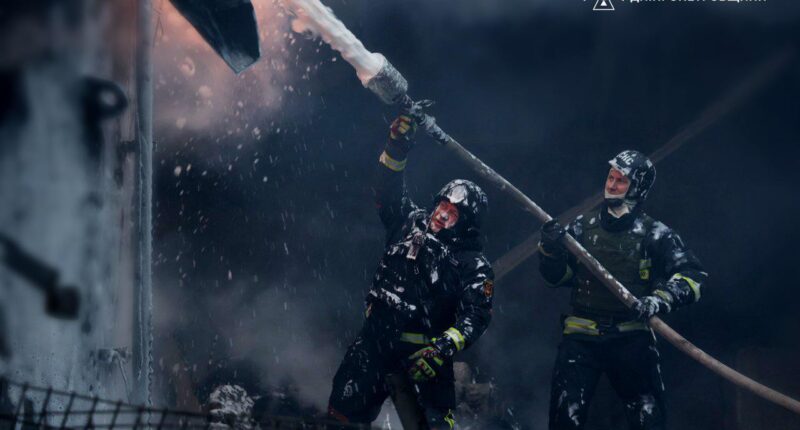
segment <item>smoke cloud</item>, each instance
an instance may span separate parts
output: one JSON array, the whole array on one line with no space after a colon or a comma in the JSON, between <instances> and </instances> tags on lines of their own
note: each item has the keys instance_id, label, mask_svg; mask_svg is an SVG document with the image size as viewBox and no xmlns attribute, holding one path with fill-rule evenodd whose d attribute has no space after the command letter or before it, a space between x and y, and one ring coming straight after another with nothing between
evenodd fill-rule
<instances>
[{"instance_id":1,"label":"smoke cloud","mask_svg":"<svg viewBox=\"0 0 800 430\"><path fill-rule=\"evenodd\" d=\"M258 137L266 131L261 120L272 116L284 106L285 94L293 90L294 71L290 71L288 46L295 41L281 9L270 2L254 2L263 57L240 75L235 74L170 3L161 1L154 54L155 72L155 101L157 108L154 124L159 135L175 136L161 141L165 145L181 145L181 136L213 133L216 139L233 135Z\"/></svg>"}]
</instances>

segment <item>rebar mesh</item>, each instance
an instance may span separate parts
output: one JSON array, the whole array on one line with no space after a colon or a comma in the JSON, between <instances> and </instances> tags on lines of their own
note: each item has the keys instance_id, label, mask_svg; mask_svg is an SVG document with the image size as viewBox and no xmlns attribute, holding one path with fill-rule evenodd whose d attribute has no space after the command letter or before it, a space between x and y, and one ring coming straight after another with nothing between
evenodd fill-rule
<instances>
[{"instance_id":1,"label":"rebar mesh","mask_svg":"<svg viewBox=\"0 0 800 430\"><path fill-rule=\"evenodd\" d=\"M306 417L268 416L261 417L258 421L246 418L215 415L209 412L189 411L144 406L46 387L17 382L0 375L0 430L71 429L218 429L262 430L277 429L331 430L360 429L371 429L370 425L346 424L318 418Z\"/></svg>"}]
</instances>

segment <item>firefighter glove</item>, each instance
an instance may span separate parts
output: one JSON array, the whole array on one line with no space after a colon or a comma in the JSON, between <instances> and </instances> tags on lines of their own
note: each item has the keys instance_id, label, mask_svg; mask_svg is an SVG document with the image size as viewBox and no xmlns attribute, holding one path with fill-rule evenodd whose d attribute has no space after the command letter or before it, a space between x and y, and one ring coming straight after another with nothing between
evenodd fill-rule
<instances>
[{"instance_id":1,"label":"firefighter glove","mask_svg":"<svg viewBox=\"0 0 800 430\"><path fill-rule=\"evenodd\" d=\"M404 156L410 151L413 146L414 137L417 127L416 121L411 116L403 114L397 117L390 125L390 137L389 146L396 150L395 152L399 156Z\"/></svg>"},{"instance_id":2,"label":"firefighter glove","mask_svg":"<svg viewBox=\"0 0 800 430\"><path fill-rule=\"evenodd\" d=\"M662 314L667 313L672 309L669 303L665 298L660 295L649 295L641 298L634 308L637 314L637 318L642 321L646 321L657 314Z\"/></svg>"},{"instance_id":3,"label":"firefighter glove","mask_svg":"<svg viewBox=\"0 0 800 430\"><path fill-rule=\"evenodd\" d=\"M439 370L444 365L445 361L444 356L440 350L432 344L417 351L409 357L411 364L408 370L409 377L415 382L424 382L432 379L436 377Z\"/></svg>"},{"instance_id":4,"label":"firefighter glove","mask_svg":"<svg viewBox=\"0 0 800 430\"><path fill-rule=\"evenodd\" d=\"M390 138L393 140L404 140L409 141L413 139L417 128L416 122L410 115L399 115L392 123L390 127Z\"/></svg>"},{"instance_id":5,"label":"firefighter glove","mask_svg":"<svg viewBox=\"0 0 800 430\"><path fill-rule=\"evenodd\" d=\"M540 239L540 251L546 256L556 258L560 258L566 255L567 252L565 247L562 242L562 239L566 233L566 229L555 219L551 219L542 225Z\"/></svg>"}]
</instances>

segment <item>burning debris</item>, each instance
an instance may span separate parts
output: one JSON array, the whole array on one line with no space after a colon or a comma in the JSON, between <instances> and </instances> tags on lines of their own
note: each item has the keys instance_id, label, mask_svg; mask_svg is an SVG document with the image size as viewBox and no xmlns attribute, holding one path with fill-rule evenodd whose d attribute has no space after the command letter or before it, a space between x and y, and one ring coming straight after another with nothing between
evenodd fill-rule
<instances>
[{"instance_id":1,"label":"burning debris","mask_svg":"<svg viewBox=\"0 0 800 430\"><path fill-rule=\"evenodd\" d=\"M215 388L211 393L205 408L209 413L211 417L212 427L220 429L229 428L237 430L251 430L260 428L256 425L253 416L253 408L255 403L254 399L250 397L245 389L238 385L222 385Z\"/></svg>"}]
</instances>

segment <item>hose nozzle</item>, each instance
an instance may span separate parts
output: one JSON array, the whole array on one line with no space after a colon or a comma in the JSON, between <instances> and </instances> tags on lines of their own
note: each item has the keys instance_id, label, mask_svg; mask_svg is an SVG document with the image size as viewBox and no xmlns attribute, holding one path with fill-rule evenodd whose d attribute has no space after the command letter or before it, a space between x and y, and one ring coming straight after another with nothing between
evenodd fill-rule
<instances>
[{"instance_id":1,"label":"hose nozzle","mask_svg":"<svg viewBox=\"0 0 800 430\"><path fill-rule=\"evenodd\" d=\"M392 64L384 57L382 66L377 74L368 80L364 86L374 93L386 104L392 105L401 102L408 90L408 82Z\"/></svg>"}]
</instances>

